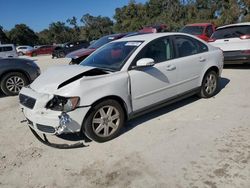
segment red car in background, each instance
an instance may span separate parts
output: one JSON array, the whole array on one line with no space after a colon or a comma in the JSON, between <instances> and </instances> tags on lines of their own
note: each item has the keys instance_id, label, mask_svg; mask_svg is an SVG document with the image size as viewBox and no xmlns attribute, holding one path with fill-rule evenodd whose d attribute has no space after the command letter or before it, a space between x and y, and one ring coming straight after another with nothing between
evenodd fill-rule
<instances>
[{"instance_id":1,"label":"red car in background","mask_svg":"<svg viewBox=\"0 0 250 188\"><path fill-rule=\"evenodd\" d=\"M121 38L127 35L127 33L123 33L121 34L114 34L105 36L97 40L93 43L87 48L83 48L72 52L66 55L67 58L71 58L71 60L70 64L78 64L97 49L102 46L114 40L120 39Z\"/></svg>"},{"instance_id":2,"label":"red car in background","mask_svg":"<svg viewBox=\"0 0 250 188\"><path fill-rule=\"evenodd\" d=\"M208 42L211 36L214 32L216 28L212 23L197 23L193 24L190 24L183 27L180 31L181 32L186 33L197 36L199 38L203 40Z\"/></svg>"},{"instance_id":3,"label":"red car in background","mask_svg":"<svg viewBox=\"0 0 250 188\"><path fill-rule=\"evenodd\" d=\"M44 45L42 46L41 46L37 48L27 52L26 55L31 56L35 56L45 54L52 54L53 50L54 50L55 46L49 45Z\"/></svg>"}]
</instances>

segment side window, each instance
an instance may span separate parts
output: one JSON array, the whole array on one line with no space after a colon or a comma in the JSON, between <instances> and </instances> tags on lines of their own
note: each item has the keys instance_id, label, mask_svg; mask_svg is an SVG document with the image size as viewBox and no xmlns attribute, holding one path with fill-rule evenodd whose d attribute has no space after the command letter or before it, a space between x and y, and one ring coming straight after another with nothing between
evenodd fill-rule
<instances>
[{"instance_id":1,"label":"side window","mask_svg":"<svg viewBox=\"0 0 250 188\"><path fill-rule=\"evenodd\" d=\"M173 58L173 51L171 43L169 38L165 37L165 38L156 39L145 46L139 53L135 59L135 61L138 61L139 59L146 58L150 58L154 59L155 63L158 63L163 62L169 60ZM135 65L135 62L134 63Z\"/></svg>"},{"instance_id":2,"label":"side window","mask_svg":"<svg viewBox=\"0 0 250 188\"><path fill-rule=\"evenodd\" d=\"M206 29L206 34L209 38L213 33L213 29L211 25L209 25Z\"/></svg>"},{"instance_id":3,"label":"side window","mask_svg":"<svg viewBox=\"0 0 250 188\"><path fill-rule=\"evenodd\" d=\"M183 57L193 55L199 53L199 46L195 43L193 42L192 38L185 37L181 36L179 36L175 38L175 42L179 56L179 57Z\"/></svg>"},{"instance_id":4,"label":"side window","mask_svg":"<svg viewBox=\"0 0 250 188\"><path fill-rule=\"evenodd\" d=\"M2 48L4 49L1 51L12 51L14 49L10 46L6 46Z\"/></svg>"},{"instance_id":5,"label":"side window","mask_svg":"<svg viewBox=\"0 0 250 188\"><path fill-rule=\"evenodd\" d=\"M197 40L190 37L184 36L178 36L175 38L175 42L176 46L179 56L179 57L183 57L193 55L200 53L202 53L208 51L208 47L203 43Z\"/></svg>"},{"instance_id":6,"label":"side window","mask_svg":"<svg viewBox=\"0 0 250 188\"><path fill-rule=\"evenodd\" d=\"M0 52L4 51L3 50L2 46L1 48L0 46Z\"/></svg>"},{"instance_id":7,"label":"side window","mask_svg":"<svg viewBox=\"0 0 250 188\"><path fill-rule=\"evenodd\" d=\"M207 52L208 50L207 44L206 46L204 43L203 43L199 41L194 39L197 44L199 47L199 53Z\"/></svg>"}]
</instances>

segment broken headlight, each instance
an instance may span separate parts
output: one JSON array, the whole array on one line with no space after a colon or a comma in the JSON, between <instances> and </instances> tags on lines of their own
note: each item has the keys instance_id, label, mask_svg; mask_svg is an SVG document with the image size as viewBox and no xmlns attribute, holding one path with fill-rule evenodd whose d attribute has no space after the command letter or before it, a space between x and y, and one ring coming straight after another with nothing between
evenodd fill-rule
<instances>
[{"instance_id":1,"label":"broken headlight","mask_svg":"<svg viewBox=\"0 0 250 188\"><path fill-rule=\"evenodd\" d=\"M73 110L77 108L79 106L80 98L78 97L64 97L55 95L51 100L47 103L46 108L56 111L68 112Z\"/></svg>"}]
</instances>

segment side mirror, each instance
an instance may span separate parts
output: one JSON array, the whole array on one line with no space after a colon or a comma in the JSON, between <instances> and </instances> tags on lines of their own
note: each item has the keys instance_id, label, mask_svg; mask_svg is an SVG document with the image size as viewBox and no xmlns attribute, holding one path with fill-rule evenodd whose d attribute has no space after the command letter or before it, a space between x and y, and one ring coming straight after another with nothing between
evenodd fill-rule
<instances>
[{"instance_id":1,"label":"side mirror","mask_svg":"<svg viewBox=\"0 0 250 188\"><path fill-rule=\"evenodd\" d=\"M155 63L153 59L149 58L143 58L141 59L136 62L136 67L145 67L154 66Z\"/></svg>"}]
</instances>

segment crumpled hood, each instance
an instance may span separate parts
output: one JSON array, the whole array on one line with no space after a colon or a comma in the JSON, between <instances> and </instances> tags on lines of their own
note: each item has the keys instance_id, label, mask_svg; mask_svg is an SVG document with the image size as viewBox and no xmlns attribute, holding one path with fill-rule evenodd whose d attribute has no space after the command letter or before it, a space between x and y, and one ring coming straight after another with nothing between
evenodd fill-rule
<instances>
[{"instance_id":1,"label":"crumpled hood","mask_svg":"<svg viewBox=\"0 0 250 188\"><path fill-rule=\"evenodd\" d=\"M88 49L83 48L85 49L80 49L72 52L66 55L67 58L76 59L79 57L86 56L90 55L90 54L96 50L97 49L92 49L86 48Z\"/></svg>"},{"instance_id":2,"label":"crumpled hood","mask_svg":"<svg viewBox=\"0 0 250 188\"><path fill-rule=\"evenodd\" d=\"M83 66L77 65L66 65L64 66L52 67L40 75L30 86L32 89L40 93L44 93L53 94L58 90L59 85L78 75L88 71L94 69L94 67Z\"/></svg>"}]
</instances>

